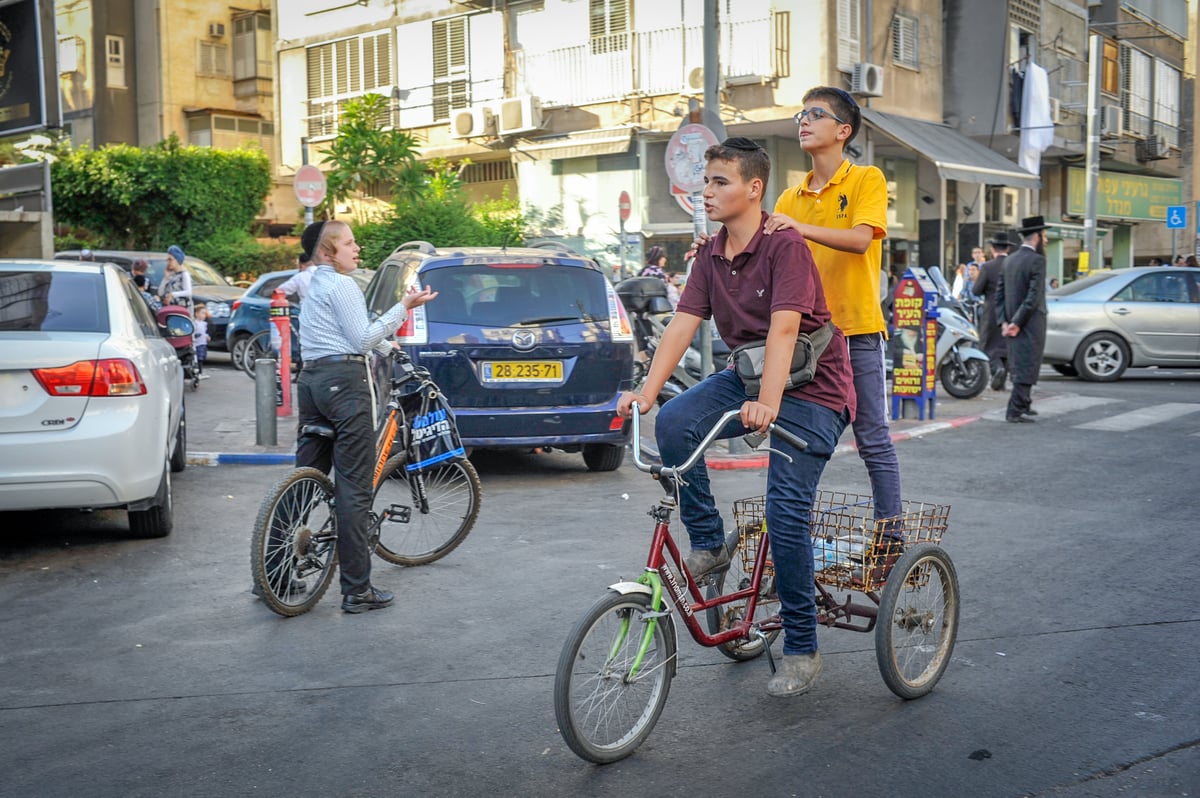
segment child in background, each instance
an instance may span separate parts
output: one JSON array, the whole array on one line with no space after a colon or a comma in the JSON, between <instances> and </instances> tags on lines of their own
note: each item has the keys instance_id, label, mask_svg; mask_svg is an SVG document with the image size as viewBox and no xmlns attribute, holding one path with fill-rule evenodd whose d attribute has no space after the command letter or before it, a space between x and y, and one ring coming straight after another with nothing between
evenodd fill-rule
<instances>
[{"instance_id":1,"label":"child in background","mask_svg":"<svg viewBox=\"0 0 1200 798\"><path fill-rule=\"evenodd\" d=\"M207 379L208 375L203 374L203 368L207 355L207 347L210 337L208 330L208 320L210 316L205 303L196 303L194 310L194 327L193 340L198 368L200 372L200 379Z\"/></svg>"}]
</instances>

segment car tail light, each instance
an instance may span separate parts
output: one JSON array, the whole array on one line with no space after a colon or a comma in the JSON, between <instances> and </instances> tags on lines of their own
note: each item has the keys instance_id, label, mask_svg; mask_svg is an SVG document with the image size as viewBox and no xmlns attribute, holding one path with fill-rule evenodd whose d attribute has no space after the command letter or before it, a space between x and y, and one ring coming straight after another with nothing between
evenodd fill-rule
<instances>
[{"instance_id":1,"label":"car tail light","mask_svg":"<svg viewBox=\"0 0 1200 798\"><path fill-rule=\"evenodd\" d=\"M625 419L621 416L617 414L610 422L610 431L617 431L621 429L625 423Z\"/></svg>"},{"instance_id":2,"label":"car tail light","mask_svg":"<svg viewBox=\"0 0 1200 798\"><path fill-rule=\"evenodd\" d=\"M146 394L146 387L135 365L128 359L82 360L67 366L32 370L33 375L51 396L133 396Z\"/></svg>"},{"instance_id":3,"label":"car tail light","mask_svg":"<svg viewBox=\"0 0 1200 798\"><path fill-rule=\"evenodd\" d=\"M396 332L396 339L399 344L422 345L428 343L428 328L425 307L422 305L408 310L408 314L405 320Z\"/></svg>"},{"instance_id":4,"label":"car tail light","mask_svg":"<svg viewBox=\"0 0 1200 798\"><path fill-rule=\"evenodd\" d=\"M606 288L609 308L611 337L614 342L633 341L633 331L625 309L611 284L606 284Z\"/></svg>"},{"instance_id":5,"label":"car tail light","mask_svg":"<svg viewBox=\"0 0 1200 798\"><path fill-rule=\"evenodd\" d=\"M236 310L242 303L242 299L238 299L233 302L231 306L231 310Z\"/></svg>"}]
</instances>

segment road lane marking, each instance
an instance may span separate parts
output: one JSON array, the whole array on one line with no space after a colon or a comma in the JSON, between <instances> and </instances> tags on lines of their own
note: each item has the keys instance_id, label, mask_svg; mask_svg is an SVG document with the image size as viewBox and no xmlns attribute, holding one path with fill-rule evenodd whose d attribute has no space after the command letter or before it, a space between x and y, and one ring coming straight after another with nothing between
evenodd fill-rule
<instances>
[{"instance_id":1,"label":"road lane marking","mask_svg":"<svg viewBox=\"0 0 1200 798\"><path fill-rule=\"evenodd\" d=\"M1114 431L1129 431L1157 424L1200 411L1200 403L1165 403L1146 407L1075 426L1079 429Z\"/></svg>"}]
</instances>

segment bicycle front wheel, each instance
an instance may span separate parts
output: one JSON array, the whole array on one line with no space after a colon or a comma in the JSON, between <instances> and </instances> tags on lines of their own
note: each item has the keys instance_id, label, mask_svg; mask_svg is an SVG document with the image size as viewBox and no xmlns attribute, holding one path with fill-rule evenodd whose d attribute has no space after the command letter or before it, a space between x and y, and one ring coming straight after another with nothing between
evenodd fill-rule
<instances>
[{"instance_id":1,"label":"bicycle front wheel","mask_svg":"<svg viewBox=\"0 0 1200 798\"><path fill-rule=\"evenodd\" d=\"M309 611L326 592L333 578L337 563L335 518L333 512L333 484L325 474L315 468L299 468L286 475L262 501L255 525L251 545L252 576L259 596L274 612L284 616L294 616Z\"/></svg>"},{"instance_id":2,"label":"bicycle front wheel","mask_svg":"<svg viewBox=\"0 0 1200 798\"><path fill-rule=\"evenodd\" d=\"M271 345L270 330L264 330L256 333L249 338L241 348L241 368L250 378L254 379L256 370L256 360L263 358L276 358L277 356Z\"/></svg>"},{"instance_id":3,"label":"bicycle front wheel","mask_svg":"<svg viewBox=\"0 0 1200 798\"><path fill-rule=\"evenodd\" d=\"M748 540L735 531L727 535L726 544L731 552L731 563L728 570L718 575L708 588L706 595L708 599L748 588L752 580L752 571L746 568L744 552ZM761 656L779 635L780 629L776 628L764 633L765 637L754 636L721 643L716 647L724 655L736 661L747 661ZM735 626L745 618L748 607L747 599L716 606L708 610L707 617L710 634L715 634ZM774 575L772 570L762 578L753 620L759 623L779 613L780 605L774 586ZM767 534L755 530L748 530L746 535L758 535L758 545L768 545Z\"/></svg>"},{"instance_id":4,"label":"bicycle front wheel","mask_svg":"<svg viewBox=\"0 0 1200 798\"><path fill-rule=\"evenodd\" d=\"M623 595L612 591L595 604L576 625L565 644L557 667L554 696L557 725L567 745L581 758L600 764L615 762L631 754L651 732L663 710L675 669L675 638L669 615L651 614L650 597L642 593ZM649 624L653 624L645 652L636 673L631 672Z\"/></svg>"},{"instance_id":5,"label":"bicycle front wheel","mask_svg":"<svg viewBox=\"0 0 1200 798\"><path fill-rule=\"evenodd\" d=\"M905 699L919 698L931 691L949 664L956 637L959 614L959 588L955 567L946 552L934 543L922 543L906 551L889 573L881 596L875 633L877 661L884 681L895 694Z\"/></svg>"},{"instance_id":6,"label":"bicycle front wheel","mask_svg":"<svg viewBox=\"0 0 1200 798\"><path fill-rule=\"evenodd\" d=\"M373 500L373 511L379 531L376 553L383 559L396 565L413 566L427 564L442 558L459 546L471 530L479 513L482 491L479 476L471 463L465 459L453 460L440 467L420 472L405 471L406 457L398 454L387 461Z\"/></svg>"}]
</instances>

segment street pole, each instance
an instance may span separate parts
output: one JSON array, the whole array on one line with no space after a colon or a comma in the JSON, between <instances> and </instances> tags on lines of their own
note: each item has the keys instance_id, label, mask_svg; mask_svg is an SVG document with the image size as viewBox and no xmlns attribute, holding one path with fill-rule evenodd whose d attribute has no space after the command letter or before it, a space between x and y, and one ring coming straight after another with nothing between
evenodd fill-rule
<instances>
[{"instance_id":1,"label":"street pole","mask_svg":"<svg viewBox=\"0 0 1200 798\"><path fill-rule=\"evenodd\" d=\"M718 141L724 141L726 134L720 115L720 101L719 92L720 74L718 45L719 39L719 15L718 0L704 0L703 53L704 94L701 122L712 131ZM701 325L700 342L701 372L705 377L713 372L712 349L712 322L706 319ZM708 225L704 207L702 192L693 192L691 196L695 237L708 233Z\"/></svg>"},{"instance_id":2,"label":"street pole","mask_svg":"<svg viewBox=\"0 0 1200 798\"><path fill-rule=\"evenodd\" d=\"M1093 33L1089 38L1089 59L1085 158L1086 162L1086 179L1085 186L1086 204L1084 226L1084 250L1087 255L1087 270L1101 268L1104 264L1098 259L1097 238L1097 195L1099 172L1100 113L1099 98L1100 72L1102 66L1102 36Z\"/></svg>"},{"instance_id":3,"label":"street pole","mask_svg":"<svg viewBox=\"0 0 1200 798\"><path fill-rule=\"evenodd\" d=\"M309 138L306 136L301 138L302 156L302 165L309 165ZM314 223L314 217L313 208L306 206L304 215L305 227Z\"/></svg>"}]
</instances>

